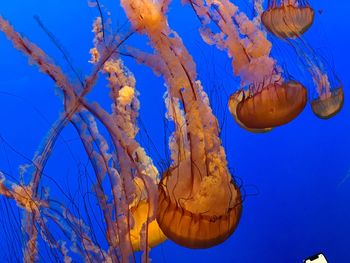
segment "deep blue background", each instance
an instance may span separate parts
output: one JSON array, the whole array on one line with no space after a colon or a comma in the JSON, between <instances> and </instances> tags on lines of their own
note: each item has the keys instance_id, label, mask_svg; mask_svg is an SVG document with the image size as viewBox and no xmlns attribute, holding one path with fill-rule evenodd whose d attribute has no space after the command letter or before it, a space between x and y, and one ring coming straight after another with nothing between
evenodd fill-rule
<instances>
[{"instance_id":1,"label":"deep blue background","mask_svg":"<svg viewBox=\"0 0 350 263\"><path fill-rule=\"evenodd\" d=\"M350 262L350 177L350 123L350 107L347 99L350 76L349 34L350 20L349 15L350 1L327 1L315 0L310 3L316 10L315 23L305 37L312 46L332 63L344 86L346 101L342 112L329 121L318 120L312 113L309 106L294 122L265 134L251 134L237 126L227 112L227 98L238 86L238 80L232 76L232 70L226 54L204 44L198 34L198 22L189 6L182 6L176 1L170 5L169 18L170 26L178 32L197 63L198 74L210 96L212 105L223 127L222 137L230 166L242 184L247 195L240 224L229 240L219 246L205 250L189 250L168 241L151 250L152 262L226 262L249 263L300 262L306 257L320 251L324 252L330 262L343 263ZM62 110L62 100L55 94L55 88L50 78L39 72L36 67L29 66L25 57L13 48L1 32L0 40L0 133L10 145L30 159L51 125ZM86 1L52 0L45 1L33 0L1 0L0 5L0 14L10 21L18 31L43 48L73 78L61 55L32 17L37 14L68 52L76 68L85 76L92 66L87 62L90 57L88 52L92 45L91 23L98 14L96 9L88 7ZM145 139L139 138L155 161L170 159L165 152L164 135L164 105L162 97L165 90L162 79L157 77L148 69L126 58L126 63L135 75L140 93L141 106L142 134L149 134L158 151ZM69 181L73 190L77 183L74 179L77 159L87 160L73 127L68 127L62 135L68 144L59 139L45 171L64 185ZM273 38L275 58L288 68L296 68L294 77L303 82L311 84L310 79L296 67L297 59L292 50ZM0 142L0 169L17 176L17 166L26 162ZM118 1L107 0L106 4L112 13L115 27L125 22L125 15L121 12ZM108 106L108 89L101 84L90 96L90 100L96 100ZM144 38L136 36L127 43L146 43ZM252 14L245 1L236 1L244 10ZM6 235L0 239L3 252L6 248Z\"/></svg>"}]
</instances>

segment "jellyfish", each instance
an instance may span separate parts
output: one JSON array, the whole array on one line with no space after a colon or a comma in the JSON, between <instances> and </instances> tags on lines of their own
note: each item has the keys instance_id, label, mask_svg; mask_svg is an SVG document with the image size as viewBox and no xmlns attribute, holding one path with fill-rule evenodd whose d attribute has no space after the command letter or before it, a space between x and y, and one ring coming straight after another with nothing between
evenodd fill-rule
<instances>
[{"instance_id":1,"label":"jellyfish","mask_svg":"<svg viewBox=\"0 0 350 263\"><path fill-rule=\"evenodd\" d=\"M268 131L272 128L286 124L296 118L304 108L307 102L307 93L305 88L299 83L295 81L289 81L281 84L277 83L266 86L260 91L253 93L252 95L243 93L241 100L237 104L235 111L235 115L237 116L237 120L249 129L260 131ZM231 97L229 103L234 105L233 101L237 100L236 97ZM235 110L232 108L231 112Z\"/></svg>"},{"instance_id":2,"label":"jellyfish","mask_svg":"<svg viewBox=\"0 0 350 263\"><path fill-rule=\"evenodd\" d=\"M329 94L326 96L315 99L311 101L311 106L312 110L316 116L322 119L326 119L330 118L334 116L340 111L342 107L344 102L344 98L343 89L344 88L340 87L336 89L335 89Z\"/></svg>"},{"instance_id":3,"label":"jellyfish","mask_svg":"<svg viewBox=\"0 0 350 263\"><path fill-rule=\"evenodd\" d=\"M268 8L262 13L261 20L266 29L273 34L278 37L283 39L288 38L294 38L298 37L302 35L312 26L314 19L314 11L309 5L307 0L269 0L268 4Z\"/></svg>"},{"instance_id":4,"label":"jellyfish","mask_svg":"<svg viewBox=\"0 0 350 263\"><path fill-rule=\"evenodd\" d=\"M116 99L113 105L113 113L116 123L118 123L121 130L124 131L128 138L134 140L138 130L136 123L136 119L138 115L139 102L137 98L137 91L135 87L135 79L131 71L126 67L121 59L110 59L104 63L104 71L108 76L109 86L112 91L112 97ZM165 241L166 237L160 228L155 218L150 219L150 211L157 205L149 201L147 185L141 177L134 177L134 179L130 182L133 190L128 194L130 201L129 207L130 213L130 240L133 251L138 251L143 250L145 245L151 248ZM158 171L151 160L147 155L142 147L138 147L134 153L137 157L131 165L142 166L142 171L152 183L152 185L157 185L159 181L158 178ZM119 155L119 159L128 159L127 155L124 151L120 151ZM100 24L102 20L96 19L94 28L101 28ZM95 43L98 43L99 31L95 32ZM98 48L94 47L94 52L91 52L93 58L96 56ZM142 239L142 235L148 236L145 243ZM120 167L124 173L129 169ZM122 175L128 177L133 177L132 174ZM125 163L126 167L131 164ZM143 233L147 231L147 234Z\"/></svg>"},{"instance_id":5,"label":"jellyfish","mask_svg":"<svg viewBox=\"0 0 350 263\"><path fill-rule=\"evenodd\" d=\"M158 198L157 221L164 234L171 240L180 245L190 248L206 248L214 246L224 241L233 233L237 226L240 218L242 207L242 197L239 189L228 170L225 152L218 134L219 130L216 119L211 110L208 98L201 85L196 79L196 65L176 32L169 27L165 14L168 2L161 2L149 0L138 0L132 1L122 0L121 4L133 26L139 33L147 35L154 50L153 54L132 50L132 56L140 62L151 67L156 74L164 77L167 89L165 99L167 110L167 118L174 122L175 128L169 143L171 154L172 164L164 173L159 185Z\"/></svg>"},{"instance_id":6,"label":"jellyfish","mask_svg":"<svg viewBox=\"0 0 350 263\"><path fill-rule=\"evenodd\" d=\"M256 18L252 21L232 2L225 0L211 1L191 0L191 6L199 18L202 25L200 32L203 40L210 45L215 45L220 49L225 49L230 57L232 57L232 63L234 74L240 77L241 81L241 87L230 97L228 105L231 113L240 127L252 132L266 132L275 127L283 125L291 121L299 115L305 107L307 99L306 91L302 84L294 80L283 79L283 73L275 60L270 56L271 44L267 39L264 32L260 28L260 20ZM212 22L218 29L218 32L214 32L210 23ZM255 2L255 7L262 9L261 4Z\"/></svg>"},{"instance_id":7,"label":"jellyfish","mask_svg":"<svg viewBox=\"0 0 350 263\"><path fill-rule=\"evenodd\" d=\"M314 114L321 119L327 119L331 118L341 111L344 102L344 98L343 87L339 79L334 75L333 81L329 81L329 75L333 73L331 72L328 74L322 72L320 68L313 64L311 64L309 68L311 75L316 87L317 96L310 101L311 107Z\"/></svg>"}]
</instances>

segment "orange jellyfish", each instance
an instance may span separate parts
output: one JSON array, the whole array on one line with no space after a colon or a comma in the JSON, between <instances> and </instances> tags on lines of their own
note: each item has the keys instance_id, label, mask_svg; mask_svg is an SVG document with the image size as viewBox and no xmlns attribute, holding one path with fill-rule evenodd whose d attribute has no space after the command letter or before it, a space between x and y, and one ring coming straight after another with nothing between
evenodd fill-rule
<instances>
[{"instance_id":1,"label":"orange jellyfish","mask_svg":"<svg viewBox=\"0 0 350 263\"><path fill-rule=\"evenodd\" d=\"M268 9L262 13L261 20L267 30L276 36L283 39L288 38L295 38L302 35L304 33L310 28L313 23L314 17L314 11L309 5L307 0L269 0L268 5Z\"/></svg>"},{"instance_id":2,"label":"orange jellyfish","mask_svg":"<svg viewBox=\"0 0 350 263\"><path fill-rule=\"evenodd\" d=\"M339 87L330 92L329 94L318 98L311 101L311 107L314 114L318 117L322 119L328 119L336 115L342 108L344 101L343 87Z\"/></svg>"},{"instance_id":3,"label":"orange jellyfish","mask_svg":"<svg viewBox=\"0 0 350 263\"><path fill-rule=\"evenodd\" d=\"M134 28L140 32L147 35L152 46L155 50L155 54L132 53L141 62L151 66L153 70L164 77L167 89L166 103L168 119L174 122L175 129L169 141L172 163L170 167L164 174L159 186L158 198L157 221L160 228L167 237L178 244L190 248L206 248L214 246L226 240L236 228L240 218L242 207L242 199L240 190L231 176L227 167L226 155L221 143L217 121L209 105L209 100L200 83L196 78L196 65L177 33L170 28L164 12L167 10L168 1L160 2L149 0L138 0L132 1L122 0L121 3Z\"/></svg>"},{"instance_id":4,"label":"orange jellyfish","mask_svg":"<svg viewBox=\"0 0 350 263\"><path fill-rule=\"evenodd\" d=\"M337 79L330 82L329 77L330 74L323 73L320 68L315 65L311 65L309 69L311 73L314 82L316 86L317 97L310 102L313 113L318 117L322 119L328 119L336 115L342 108L344 101L344 97L343 88L341 82L334 76Z\"/></svg>"},{"instance_id":5,"label":"orange jellyfish","mask_svg":"<svg viewBox=\"0 0 350 263\"><path fill-rule=\"evenodd\" d=\"M269 131L271 128L283 125L288 123L298 116L302 111L306 105L307 99L307 93L305 88L299 83L295 81L290 81L283 83L272 83L261 88L256 90L252 89L246 92L238 91L231 97L229 103L231 112L239 124L250 131L259 132ZM240 100L238 100L240 94L241 92Z\"/></svg>"}]
</instances>

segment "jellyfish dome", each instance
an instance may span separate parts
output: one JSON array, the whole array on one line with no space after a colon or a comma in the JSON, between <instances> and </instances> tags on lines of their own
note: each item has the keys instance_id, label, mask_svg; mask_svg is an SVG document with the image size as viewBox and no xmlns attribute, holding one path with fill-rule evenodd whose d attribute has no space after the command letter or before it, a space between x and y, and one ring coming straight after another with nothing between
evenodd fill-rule
<instances>
[{"instance_id":1,"label":"jellyfish dome","mask_svg":"<svg viewBox=\"0 0 350 263\"><path fill-rule=\"evenodd\" d=\"M301 0L269 0L268 9L262 13L261 20L267 30L276 36L283 39L288 38L295 38L302 35L310 28L313 23L314 17L314 10L310 6L307 1Z\"/></svg>"},{"instance_id":2,"label":"jellyfish dome","mask_svg":"<svg viewBox=\"0 0 350 263\"><path fill-rule=\"evenodd\" d=\"M137 187L134 193L134 197L131 204L129 206L130 212L131 222L129 231L131 244L134 251L141 251L143 243L142 242L142 237L141 233L146 232L144 233L147 237L147 241L146 244L151 248L156 246L166 240L166 237L161 230L158 225L157 221L154 219L150 220L149 217L150 210L152 209L152 205L148 200L144 198L147 192L146 188L143 182L140 178L136 178L132 181ZM147 224L147 232L143 229Z\"/></svg>"},{"instance_id":3,"label":"jellyfish dome","mask_svg":"<svg viewBox=\"0 0 350 263\"><path fill-rule=\"evenodd\" d=\"M193 168L189 161L180 163L179 167L170 168L163 177L159 189L159 196L157 220L160 227L166 236L178 244L190 248L208 248L219 244L226 240L234 231L238 224L241 215L242 207L241 195L239 190L232 180L228 182L224 179L228 176L221 176L221 183L218 175L203 175L199 186L198 184L200 175ZM222 187L206 187L214 184ZM213 171L215 173L226 172L224 171ZM186 180L190 176L193 180ZM198 187L201 189L196 191ZM211 182L214 180L218 182Z\"/></svg>"},{"instance_id":4,"label":"jellyfish dome","mask_svg":"<svg viewBox=\"0 0 350 263\"><path fill-rule=\"evenodd\" d=\"M142 229L147 220L148 210L149 212L150 206L147 201L141 201L135 206L130 209L132 216L134 220L134 224L130 231L130 238L133 250L138 251L142 250L142 240L140 233L142 233ZM166 237L161 230L158 225L156 220L152 220L148 225L147 232L147 245L152 248L165 241Z\"/></svg>"},{"instance_id":5,"label":"jellyfish dome","mask_svg":"<svg viewBox=\"0 0 350 263\"><path fill-rule=\"evenodd\" d=\"M311 64L308 68L311 74L314 83L316 88L317 97L311 100L310 102L313 113L318 117L322 119L328 119L336 115L342 108L344 101L343 85L339 78L336 75L333 70L326 71L327 65L323 64L322 61L318 60L318 64Z\"/></svg>"},{"instance_id":6,"label":"jellyfish dome","mask_svg":"<svg viewBox=\"0 0 350 263\"><path fill-rule=\"evenodd\" d=\"M318 98L311 101L311 107L314 114L318 117L322 119L328 119L336 115L342 108L344 101L344 96L343 89L344 88L340 87L339 88L332 90L328 96L322 97L318 97Z\"/></svg>"},{"instance_id":7,"label":"jellyfish dome","mask_svg":"<svg viewBox=\"0 0 350 263\"><path fill-rule=\"evenodd\" d=\"M284 83L272 83L253 93L243 97L236 107L236 117L243 125L249 129L267 129L283 125L288 123L298 116L302 111L306 105L307 99L307 93L305 88L299 83L295 81L289 81Z\"/></svg>"}]
</instances>

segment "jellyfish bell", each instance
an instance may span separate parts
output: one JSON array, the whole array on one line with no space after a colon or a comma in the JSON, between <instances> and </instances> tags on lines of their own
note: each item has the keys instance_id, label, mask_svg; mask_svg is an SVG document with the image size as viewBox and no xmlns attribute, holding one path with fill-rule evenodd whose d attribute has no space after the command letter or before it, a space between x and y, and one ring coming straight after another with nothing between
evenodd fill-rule
<instances>
[{"instance_id":1,"label":"jellyfish bell","mask_svg":"<svg viewBox=\"0 0 350 263\"><path fill-rule=\"evenodd\" d=\"M269 0L268 9L262 13L261 20L267 30L276 36L283 39L290 38L295 38L300 36L303 34L312 26L314 18L314 10L310 6L306 0L279 0Z\"/></svg>"},{"instance_id":2,"label":"jellyfish bell","mask_svg":"<svg viewBox=\"0 0 350 263\"><path fill-rule=\"evenodd\" d=\"M141 237L142 229L146 223L149 209L149 203L143 200L138 203L137 206L130 208L131 213L134 223L130 231L130 240L134 251L140 251L142 248L141 241ZM147 246L151 248L154 247L163 242L167 239L160 228L156 220L155 219L148 223L147 232Z\"/></svg>"},{"instance_id":3,"label":"jellyfish bell","mask_svg":"<svg viewBox=\"0 0 350 263\"><path fill-rule=\"evenodd\" d=\"M192 170L192 180L181 180L185 174L191 172L191 165L188 161L180 162L178 167L170 168L165 174L159 186L159 197L157 219L159 225L167 237L176 243L185 247L197 249L200 248L208 248L219 244L226 240L233 233L237 226L241 215L242 207L242 200L240 191L232 180L228 181L222 178L229 178L227 174L220 178L215 175L202 175L199 192L195 188L200 175ZM219 187L209 187L213 183Z\"/></svg>"},{"instance_id":4,"label":"jellyfish bell","mask_svg":"<svg viewBox=\"0 0 350 263\"><path fill-rule=\"evenodd\" d=\"M244 129L250 132L257 133L263 133L268 132L272 130L272 128L256 129L249 128L242 123L237 116L237 105L242 101L244 97L248 96L248 91L243 91L245 90L241 89L237 91L230 96L228 104L229 110L234 119L239 126Z\"/></svg>"},{"instance_id":5,"label":"jellyfish bell","mask_svg":"<svg viewBox=\"0 0 350 263\"><path fill-rule=\"evenodd\" d=\"M136 187L134 194L131 198L132 198L131 204L129 206L131 222L129 231L131 244L134 251L138 251L142 250L142 233L145 233L146 226L147 224L147 246L151 248L154 247L163 242L167 239L163 233L155 219L150 220L149 216L151 205L149 201L145 196L146 191L145 186L143 182L140 178L136 177L133 181Z\"/></svg>"},{"instance_id":6,"label":"jellyfish bell","mask_svg":"<svg viewBox=\"0 0 350 263\"><path fill-rule=\"evenodd\" d=\"M286 124L296 118L302 111L306 105L307 99L307 93L305 88L299 83L295 81L290 81L283 83L271 83L265 86L259 91L255 92L247 97L244 97L237 105L236 112L238 120L246 127L250 129L269 129Z\"/></svg>"},{"instance_id":7,"label":"jellyfish bell","mask_svg":"<svg viewBox=\"0 0 350 263\"><path fill-rule=\"evenodd\" d=\"M313 113L318 117L322 119L328 119L336 115L342 108L344 101L343 85L341 81L338 77L333 69L329 70L329 65L318 59L315 63L311 64L309 68L315 87L317 97L310 102Z\"/></svg>"},{"instance_id":8,"label":"jellyfish bell","mask_svg":"<svg viewBox=\"0 0 350 263\"><path fill-rule=\"evenodd\" d=\"M327 95L325 96L321 96L311 101L311 107L314 114L318 117L322 119L328 119L336 115L342 109L344 102L344 95L342 86L340 86L340 87L333 90Z\"/></svg>"}]
</instances>

